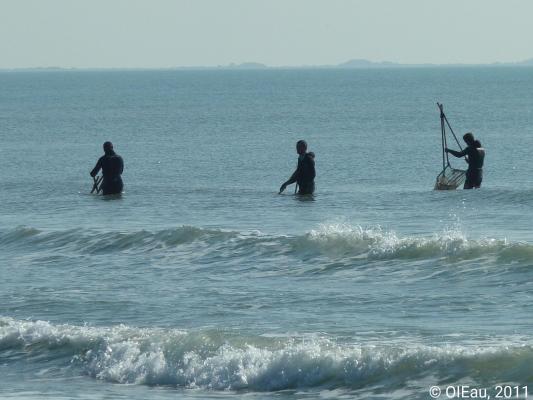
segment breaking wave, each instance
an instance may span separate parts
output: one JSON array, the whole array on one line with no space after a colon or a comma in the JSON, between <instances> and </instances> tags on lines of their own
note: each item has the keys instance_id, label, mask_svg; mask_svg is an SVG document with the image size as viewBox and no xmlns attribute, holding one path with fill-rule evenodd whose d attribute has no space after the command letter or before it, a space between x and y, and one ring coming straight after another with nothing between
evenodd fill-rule
<instances>
[{"instance_id":1,"label":"breaking wave","mask_svg":"<svg viewBox=\"0 0 533 400\"><path fill-rule=\"evenodd\" d=\"M363 388L375 385L395 387L409 381L422 379L427 376L438 377L449 384L467 378L479 382L526 382L530 377L530 366L533 361L533 348L531 343L507 342L464 345L427 345L412 343L340 343L332 338L320 337L282 337L244 336L232 331L189 331L154 328L136 328L124 326L98 327L55 325L41 321L21 321L10 318L0 318L0 353L18 351L22 360L37 363L44 357L85 375L108 382L150 385L160 385L217 390L271 391L300 388Z\"/></svg>"},{"instance_id":2,"label":"breaking wave","mask_svg":"<svg viewBox=\"0 0 533 400\"><path fill-rule=\"evenodd\" d=\"M50 249L94 254L118 252L145 252L177 251L194 248L209 248L215 250L226 250L228 254L245 255L300 255L322 256L334 259L349 258L371 260L404 259L429 259L442 258L471 259L491 257L500 262L533 261L533 245L525 242L510 242L505 239L468 239L464 233L457 230L445 231L430 237L400 236L394 232L384 230L378 227L368 228L346 225L323 225L316 229L301 235L268 235L257 232L240 232L185 226L155 231L142 230L125 232L113 231L105 232L87 229L76 229L57 231L44 231L27 227L21 227L0 233L0 244L6 247L26 246L29 251Z\"/></svg>"}]
</instances>

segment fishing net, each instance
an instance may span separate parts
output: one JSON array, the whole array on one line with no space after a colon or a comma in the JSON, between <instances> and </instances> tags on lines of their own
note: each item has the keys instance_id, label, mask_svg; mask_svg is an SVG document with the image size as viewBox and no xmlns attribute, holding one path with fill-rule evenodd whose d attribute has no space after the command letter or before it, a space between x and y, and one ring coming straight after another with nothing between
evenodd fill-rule
<instances>
[{"instance_id":1,"label":"fishing net","mask_svg":"<svg viewBox=\"0 0 533 400\"><path fill-rule=\"evenodd\" d=\"M434 190L454 190L463 185L466 179L466 172L463 170L455 169L448 165L441 173L437 176Z\"/></svg>"},{"instance_id":2,"label":"fishing net","mask_svg":"<svg viewBox=\"0 0 533 400\"><path fill-rule=\"evenodd\" d=\"M442 104L438 103L437 104L440 111L441 129L442 151L442 157L443 171L437 176L434 190L454 190L463 185L466 179L466 171L451 167L448 155L447 146L448 148L447 141L446 126L447 126L459 148L462 150L461 146L446 116L445 116Z\"/></svg>"}]
</instances>

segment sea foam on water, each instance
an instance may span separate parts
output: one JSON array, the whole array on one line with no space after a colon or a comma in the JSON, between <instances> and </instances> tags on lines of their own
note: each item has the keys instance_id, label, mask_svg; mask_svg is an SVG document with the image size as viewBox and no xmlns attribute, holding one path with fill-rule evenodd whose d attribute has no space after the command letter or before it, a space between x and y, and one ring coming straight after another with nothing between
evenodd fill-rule
<instances>
[{"instance_id":1,"label":"sea foam on water","mask_svg":"<svg viewBox=\"0 0 533 400\"><path fill-rule=\"evenodd\" d=\"M300 388L363 388L367 386L381 385L392 388L402 382L422 380L428 376L442 377L449 384L467 378L481 383L493 380L519 382L530 377L529 365L533 360L533 348L530 340L517 337L511 343L507 337L502 343L496 338L466 345L439 344L431 345L420 343L414 338L388 342L341 342L333 338L315 335L283 338L268 338L204 330L194 331L154 328L138 328L123 326L100 327L56 325L41 321L22 321L3 317L0 321L0 350L25 352L18 356L37 359L45 355L59 367L67 365L97 379L110 382L149 385L166 385L217 390L238 390L271 391ZM512 369L494 367L515 365Z\"/></svg>"}]
</instances>

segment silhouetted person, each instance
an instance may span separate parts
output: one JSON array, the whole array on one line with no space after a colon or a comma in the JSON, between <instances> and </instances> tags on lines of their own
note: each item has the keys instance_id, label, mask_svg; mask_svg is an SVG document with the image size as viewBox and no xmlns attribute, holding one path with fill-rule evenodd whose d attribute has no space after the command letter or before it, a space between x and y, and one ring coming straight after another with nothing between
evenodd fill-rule
<instances>
[{"instance_id":1,"label":"silhouetted person","mask_svg":"<svg viewBox=\"0 0 533 400\"><path fill-rule=\"evenodd\" d=\"M100 169L102 169L103 181L101 187L103 195L114 194L118 194L122 192L123 186L121 175L123 171L123 158L114 152L112 143L108 141L103 144L104 155L100 157L90 175L94 178L98 173Z\"/></svg>"},{"instance_id":2,"label":"silhouetted person","mask_svg":"<svg viewBox=\"0 0 533 400\"><path fill-rule=\"evenodd\" d=\"M315 160L314 162L315 154L312 152L307 152L307 143L303 140L299 140L296 145L296 150L299 156L297 168L290 178L280 187L280 194L284 191L288 185L296 182L298 186L298 195L313 194L315 187L314 180L316 175L315 168Z\"/></svg>"},{"instance_id":3,"label":"silhouetted person","mask_svg":"<svg viewBox=\"0 0 533 400\"><path fill-rule=\"evenodd\" d=\"M472 133L466 133L463 138L467 146L463 151L459 152L446 148L445 151L458 158L466 156L466 160L468 164L468 168L466 172L466 180L464 185L464 189L480 188L483 176L483 167L485 155L485 150L482 146L479 140L475 140Z\"/></svg>"}]
</instances>

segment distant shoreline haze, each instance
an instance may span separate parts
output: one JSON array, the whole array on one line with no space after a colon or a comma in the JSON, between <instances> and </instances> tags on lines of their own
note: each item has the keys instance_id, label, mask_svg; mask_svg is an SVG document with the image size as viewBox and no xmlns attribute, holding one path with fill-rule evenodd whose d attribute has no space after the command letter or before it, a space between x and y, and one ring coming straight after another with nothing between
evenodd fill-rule
<instances>
[{"instance_id":1,"label":"distant shoreline haze","mask_svg":"<svg viewBox=\"0 0 533 400\"><path fill-rule=\"evenodd\" d=\"M335 65L311 65L289 66L270 66L265 64L254 62L246 62L238 64L232 63L227 65L209 66L184 66L162 67L94 67L89 68L81 67L63 67L57 66L35 67L0 68L0 71L50 71L101 70L251 70L274 69L360 69L383 68L412 68L435 67L529 67L533 66L533 58L517 62L499 62L480 64L468 64L464 63L444 64L434 64L430 63L416 64L406 64L387 61L378 62L362 59L354 59Z\"/></svg>"}]
</instances>

